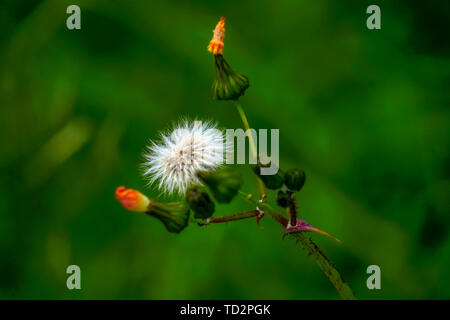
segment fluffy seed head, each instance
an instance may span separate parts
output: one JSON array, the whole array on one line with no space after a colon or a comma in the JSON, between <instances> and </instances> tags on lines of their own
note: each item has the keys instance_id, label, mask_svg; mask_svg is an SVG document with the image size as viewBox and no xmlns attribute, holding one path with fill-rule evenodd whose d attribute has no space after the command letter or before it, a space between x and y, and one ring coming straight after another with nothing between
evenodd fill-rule
<instances>
[{"instance_id":1,"label":"fluffy seed head","mask_svg":"<svg viewBox=\"0 0 450 320\"><path fill-rule=\"evenodd\" d=\"M162 134L160 143L151 142L146 153L144 155L145 159L144 166L144 176L149 179L151 183L157 183L159 188L166 193L175 193L184 194L189 186L194 183L201 184L196 174L199 171L212 171L218 167L223 163L224 155L224 138L222 132L209 122L193 121L195 122L184 121L167 134Z\"/></svg>"}]
</instances>

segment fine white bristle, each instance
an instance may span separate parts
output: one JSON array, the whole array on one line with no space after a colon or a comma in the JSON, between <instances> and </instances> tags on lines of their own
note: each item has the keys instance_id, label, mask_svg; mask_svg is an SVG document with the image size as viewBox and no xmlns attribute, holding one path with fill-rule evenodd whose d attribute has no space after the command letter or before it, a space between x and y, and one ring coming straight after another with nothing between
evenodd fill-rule
<instances>
[{"instance_id":1,"label":"fine white bristle","mask_svg":"<svg viewBox=\"0 0 450 320\"><path fill-rule=\"evenodd\" d=\"M157 143L151 142L144 155L145 161L143 165L144 171L144 176L148 178L151 183L156 183L161 191L171 194L172 193L184 194L191 183L201 183L195 174L201 170L207 171L214 170L223 163L224 155L224 137L221 131L217 129L214 125L208 122L194 121L193 123L188 121L184 121L167 134L161 134L161 141Z\"/></svg>"}]
</instances>

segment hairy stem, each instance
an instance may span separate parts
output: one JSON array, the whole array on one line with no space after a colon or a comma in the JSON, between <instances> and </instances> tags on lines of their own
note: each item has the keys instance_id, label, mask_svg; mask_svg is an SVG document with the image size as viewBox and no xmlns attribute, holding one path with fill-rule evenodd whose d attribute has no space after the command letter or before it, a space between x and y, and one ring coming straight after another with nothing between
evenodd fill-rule
<instances>
[{"instance_id":1,"label":"hairy stem","mask_svg":"<svg viewBox=\"0 0 450 320\"><path fill-rule=\"evenodd\" d=\"M296 226L297 224L297 215L296 200L292 192L289 192L290 200L289 208L290 218L290 222L291 226Z\"/></svg>"},{"instance_id":2,"label":"hairy stem","mask_svg":"<svg viewBox=\"0 0 450 320\"><path fill-rule=\"evenodd\" d=\"M251 133L249 124L244 110L239 100L233 100L235 104L240 116L249 139L250 150L251 150L253 157L257 161L258 161L258 157L256 145L255 141L254 141L252 133ZM261 203L266 201L266 195L267 191L265 186L261 179L257 177L258 189Z\"/></svg>"},{"instance_id":3,"label":"hairy stem","mask_svg":"<svg viewBox=\"0 0 450 320\"><path fill-rule=\"evenodd\" d=\"M212 217L208 219L208 223L220 223L249 218L258 216L261 213L257 210L253 210L247 212L239 213L231 215L219 217Z\"/></svg>"},{"instance_id":4,"label":"hairy stem","mask_svg":"<svg viewBox=\"0 0 450 320\"><path fill-rule=\"evenodd\" d=\"M351 289L337 270L333 264L305 232L296 233L290 234L300 246L316 263L322 271L328 278L334 287L335 287L342 299L351 300L356 299ZM269 205L265 203L256 203L252 198L245 194L239 193L242 198L256 206L261 210L268 214L283 227L286 228L288 221L285 217L276 211Z\"/></svg>"}]
</instances>

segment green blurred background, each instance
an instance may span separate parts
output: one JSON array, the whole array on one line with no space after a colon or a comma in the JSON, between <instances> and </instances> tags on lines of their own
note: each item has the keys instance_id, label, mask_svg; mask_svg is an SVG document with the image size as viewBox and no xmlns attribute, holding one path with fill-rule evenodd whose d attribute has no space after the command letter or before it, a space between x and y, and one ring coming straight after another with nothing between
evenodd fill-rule
<instances>
[{"instance_id":1,"label":"green blurred background","mask_svg":"<svg viewBox=\"0 0 450 320\"><path fill-rule=\"evenodd\" d=\"M146 143L181 117L217 120L223 129L243 126L232 103L212 101L209 91L214 77L213 56L205 50L220 15L227 18L224 56L233 68L249 76L250 88L241 100L253 128L280 128L281 166L285 168L297 166L307 171L307 182L299 197L300 214L306 220L343 240L341 246L321 236L313 236L361 299L450 298L449 165L450 44L448 30L449 1L221 1L22 1L1 1L0 12L0 298L135 299L336 299L338 294L316 265L290 240L281 241L281 229L268 218L262 219L263 230L252 220L202 227L190 226L179 235L168 233L157 219L125 211L113 196L118 185L139 189L156 198L159 192L149 189L138 171ZM366 268L373 263L382 267L382 290L369 291L366 286ZM381 7L382 30L366 29L366 6L376 3ZM66 267L72 263L81 266L82 290L66 289ZM81 6L81 30L66 29L66 9L71 3ZM219 206L217 216L250 209L248 205L236 199L228 206ZM238 166L246 180L244 191L255 192L254 180L247 167Z\"/></svg>"}]
</instances>

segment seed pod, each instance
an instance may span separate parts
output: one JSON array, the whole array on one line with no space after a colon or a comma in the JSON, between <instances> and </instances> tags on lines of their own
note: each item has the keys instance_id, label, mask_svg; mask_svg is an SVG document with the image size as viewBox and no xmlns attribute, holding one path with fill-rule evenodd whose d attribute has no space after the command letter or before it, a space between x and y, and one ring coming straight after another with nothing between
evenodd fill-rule
<instances>
[{"instance_id":1,"label":"seed pod","mask_svg":"<svg viewBox=\"0 0 450 320\"><path fill-rule=\"evenodd\" d=\"M252 165L253 172L262 180L264 184L268 189L275 190L281 188L284 182L284 174L280 169L276 174L272 175L262 175L261 172L261 168L264 167L268 167L268 165L256 164L258 165Z\"/></svg>"},{"instance_id":2,"label":"seed pod","mask_svg":"<svg viewBox=\"0 0 450 320\"><path fill-rule=\"evenodd\" d=\"M186 193L186 199L190 207L194 212L194 217L197 219L206 219L212 216L215 210L215 205L207 193L205 189L199 186L191 186Z\"/></svg>"},{"instance_id":3,"label":"seed pod","mask_svg":"<svg viewBox=\"0 0 450 320\"><path fill-rule=\"evenodd\" d=\"M286 172L284 184L291 190L294 191L300 191L303 186L305 182L306 177L304 171L299 169L293 168Z\"/></svg>"}]
</instances>

